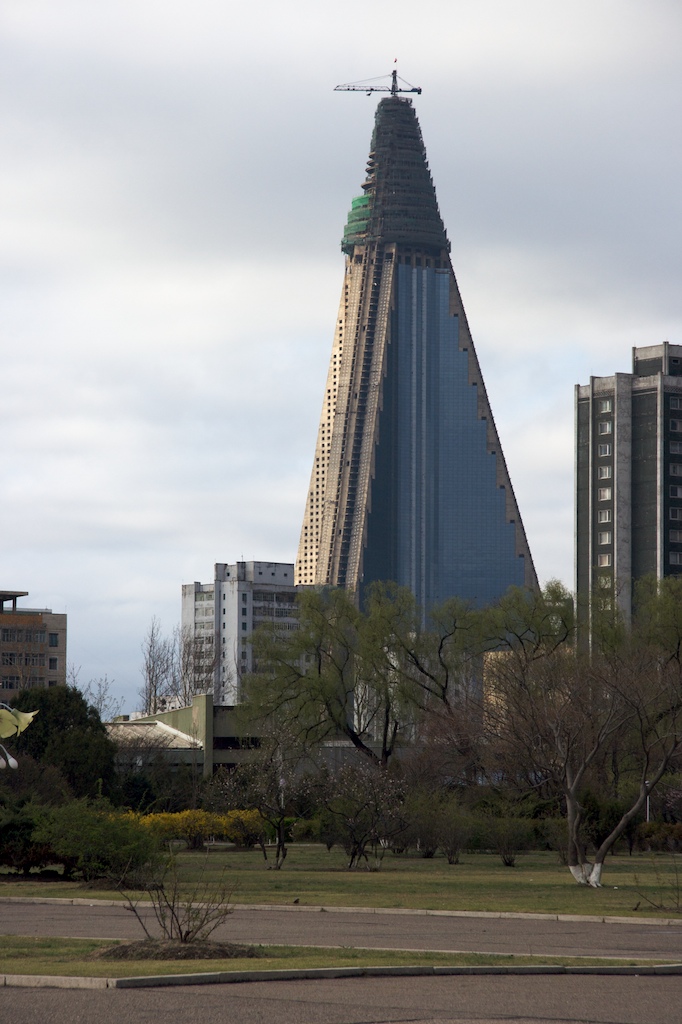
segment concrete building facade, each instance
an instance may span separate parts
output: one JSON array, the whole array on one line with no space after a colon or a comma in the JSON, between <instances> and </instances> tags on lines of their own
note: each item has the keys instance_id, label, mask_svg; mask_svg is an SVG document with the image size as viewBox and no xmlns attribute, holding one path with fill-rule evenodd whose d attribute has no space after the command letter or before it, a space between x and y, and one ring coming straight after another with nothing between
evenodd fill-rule
<instances>
[{"instance_id":1,"label":"concrete building facade","mask_svg":"<svg viewBox=\"0 0 682 1024\"><path fill-rule=\"evenodd\" d=\"M191 644L195 663L195 688L198 692L212 689L214 704L219 705L235 705L241 702L241 678L255 668L250 639L254 629L267 622L274 623L281 632L295 630L298 624L293 564L250 561L231 564L219 563L215 565L213 582L205 584L197 582L182 586L182 623L183 645Z\"/></svg>"},{"instance_id":2,"label":"concrete building facade","mask_svg":"<svg viewBox=\"0 0 682 1024\"><path fill-rule=\"evenodd\" d=\"M448 240L440 214L417 118L410 100L393 94L379 102L362 196L353 200L343 240L345 272L296 564L296 584L342 586L356 593L375 580L391 580L411 589L424 611L454 595L481 605L496 600L512 585L536 587L536 575L450 258Z\"/></svg>"},{"instance_id":3,"label":"concrete building facade","mask_svg":"<svg viewBox=\"0 0 682 1024\"><path fill-rule=\"evenodd\" d=\"M0 690L7 696L9 691L48 687L66 684L67 631L67 614L53 613L51 609L20 608L17 603L18 599L28 596L28 592L4 590L0 592Z\"/></svg>"},{"instance_id":4,"label":"concrete building facade","mask_svg":"<svg viewBox=\"0 0 682 1024\"><path fill-rule=\"evenodd\" d=\"M589 384L575 386L576 451L576 519L576 591L580 609L592 609L596 600L603 608L618 607L627 621L631 617L634 582L649 573L658 578L682 573L682 347L667 343L632 349L632 372L591 378Z\"/></svg>"}]
</instances>

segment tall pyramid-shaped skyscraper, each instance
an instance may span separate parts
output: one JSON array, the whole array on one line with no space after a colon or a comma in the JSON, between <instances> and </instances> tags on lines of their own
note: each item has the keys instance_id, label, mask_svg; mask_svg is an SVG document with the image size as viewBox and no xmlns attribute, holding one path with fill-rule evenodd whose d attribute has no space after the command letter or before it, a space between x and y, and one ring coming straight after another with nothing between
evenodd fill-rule
<instances>
[{"instance_id":1,"label":"tall pyramid-shaped skyscraper","mask_svg":"<svg viewBox=\"0 0 682 1024\"><path fill-rule=\"evenodd\" d=\"M363 195L353 200L342 244L346 268L296 566L297 584L341 586L358 593L373 580L391 580L412 590L424 611L454 595L482 606L497 599L512 585L536 587L535 572L449 256L450 247L439 211L417 118L410 100L392 94L378 103Z\"/></svg>"}]
</instances>

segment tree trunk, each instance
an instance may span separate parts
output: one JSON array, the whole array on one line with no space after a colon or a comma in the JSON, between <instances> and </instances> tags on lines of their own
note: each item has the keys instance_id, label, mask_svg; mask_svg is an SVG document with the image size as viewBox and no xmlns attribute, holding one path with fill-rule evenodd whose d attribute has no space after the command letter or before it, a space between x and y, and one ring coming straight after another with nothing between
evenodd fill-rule
<instances>
[{"instance_id":1,"label":"tree trunk","mask_svg":"<svg viewBox=\"0 0 682 1024\"><path fill-rule=\"evenodd\" d=\"M576 796L572 789L568 788L565 791L567 810L568 836L568 852L567 861L570 872L578 884L591 884L589 879L594 866L585 859L583 845L580 838L581 809Z\"/></svg>"}]
</instances>

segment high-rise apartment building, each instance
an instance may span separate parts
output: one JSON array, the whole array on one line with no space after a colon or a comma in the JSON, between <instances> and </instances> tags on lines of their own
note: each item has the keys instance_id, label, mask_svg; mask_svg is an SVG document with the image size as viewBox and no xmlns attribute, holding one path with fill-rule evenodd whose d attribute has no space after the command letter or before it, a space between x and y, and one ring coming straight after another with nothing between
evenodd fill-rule
<instances>
[{"instance_id":1,"label":"high-rise apartment building","mask_svg":"<svg viewBox=\"0 0 682 1024\"><path fill-rule=\"evenodd\" d=\"M618 373L608 377L592 377L588 385L576 385L576 589L580 608L589 609L596 598L603 607L618 606L627 620L632 612L633 582L650 573L658 578L682 573L682 347L667 343L633 349L633 373Z\"/></svg>"},{"instance_id":2,"label":"high-rise apartment building","mask_svg":"<svg viewBox=\"0 0 682 1024\"><path fill-rule=\"evenodd\" d=\"M250 636L259 625L271 622L282 632L297 629L298 623L293 564L250 561L231 564L219 563L215 565L214 580L208 584L194 583L182 586L182 643L185 661L194 678L195 692L213 692L213 704L234 705L241 702L241 678L255 669Z\"/></svg>"},{"instance_id":3,"label":"high-rise apartment building","mask_svg":"<svg viewBox=\"0 0 682 1024\"><path fill-rule=\"evenodd\" d=\"M0 592L0 690L8 696L7 691L18 691L23 689L48 687L66 683L66 660L67 616L61 613L53 613L51 609L36 609L17 606L18 599L27 596L28 592L5 590Z\"/></svg>"},{"instance_id":4,"label":"high-rise apartment building","mask_svg":"<svg viewBox=\"0 0 682 1024\"><path fill-rule=\"evenodd\" d=\"M483 605L500 597L510 585L537 586L532 560L449 256L450 247L439 211L417 117L410 100L393 94L379 102L362 196L353 200L344 236L345 273L296 565L296 583L303 585L335 585L357 591L374 580L392 580L411 589L424 610L454 595Z\"/></svg>"}]
</instances>

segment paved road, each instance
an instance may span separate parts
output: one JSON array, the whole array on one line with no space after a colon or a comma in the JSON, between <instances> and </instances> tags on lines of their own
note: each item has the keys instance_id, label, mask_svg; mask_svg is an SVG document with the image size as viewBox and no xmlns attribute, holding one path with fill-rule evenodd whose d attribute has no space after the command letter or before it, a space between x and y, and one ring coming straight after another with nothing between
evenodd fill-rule
<instances>
[{"instance_id":1,"label":"paved road","mask_svg":"<svg viewBox=\"0 0 682 1024\"><path fill-rule=\"evenodd\" d=\"M123 1020L139 1024L166 1024L170 1021L224 1024L227 1020L248 1024L381 1024L404 1022L415 1024L443 1024L466 1021L478 1024L512 1020L517 1024L678 1024L682 1021L682 979L678 977L518 977L490 976L477 978L460 976L445 978L346 979L341 981L247 983L238 985L144 990L101 990L93 991L17 989L0 989L0 1024L120 1024Z\"/></svg>"},{"instance_id":2,"label":"paved road","mask_svg":"<svg viewBox=\"0 0 682 1024\"><path fill-rule=\"evenodd\" d=\"M537 919L499 919L338 912L237 910L213 937L228 940L257 943L488 952L525 954L642 957L655 957L682 962L682 927L556 921ZM122 907L76 906L65 904L0 903L0 934L118 938L142 938L142 933L132 914Z\"/></svg>"}]
</instances>

